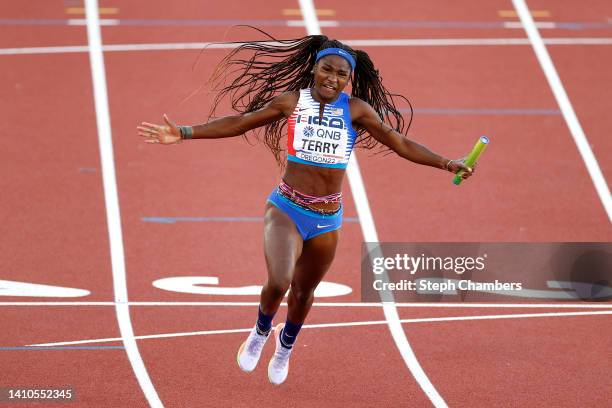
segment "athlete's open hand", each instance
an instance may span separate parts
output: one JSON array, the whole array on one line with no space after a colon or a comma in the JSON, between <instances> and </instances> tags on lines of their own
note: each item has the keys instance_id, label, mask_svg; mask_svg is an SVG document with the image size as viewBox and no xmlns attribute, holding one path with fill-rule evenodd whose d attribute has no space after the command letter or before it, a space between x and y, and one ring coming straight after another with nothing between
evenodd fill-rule
<instances>
[{"instance_id":1,"label":"athlete's open hand","mask_svg":"<svg viewBox=\"0 0 612 408\"><path fill-rule=\"evenodd\" d=\"M449 171L455 174L460 171L464 171L461 176L463 180L467 179L474 174L476 166L476 162L472 167L468 167L465 163L465 157L457 160L452 160L448 163L447 168Z\"/></svg>"},{"instance_id":2,"label":"athlete's open hand","mask_svg":"<svg viewBox=\"0 0 612 408\"><path fill-rule=\"evenodd\" d=\"M182 139L180 131L176 124L169 119L165 113L163 116L166 125L158 125L146 122L142 122L140 126L137 126L139 135L146 138L145 143L173 144L180 143Z\"/></svg>"}]
</instances>

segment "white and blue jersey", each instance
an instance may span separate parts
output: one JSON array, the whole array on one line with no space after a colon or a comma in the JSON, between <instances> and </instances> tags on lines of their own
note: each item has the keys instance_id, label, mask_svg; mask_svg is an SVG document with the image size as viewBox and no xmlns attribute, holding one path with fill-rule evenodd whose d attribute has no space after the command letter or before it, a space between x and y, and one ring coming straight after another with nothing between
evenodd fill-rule
<instances>
[{"instance_id":1,"label":"white and blue jersey","mask_svg":"<svg viewBox=\"0 0 612 408\"><path fill-rule=\"evenodd\" d=\"M299 99L294 111L288 120L287 159L293 162L322 167L337 168L346 168L356 139L357 133L352 126L349 108L350 95L342 92L334 102L325 105L322 119L319 115L320 104L312 97L310 89L302 89Z\"/></svg>"}]
</instances>

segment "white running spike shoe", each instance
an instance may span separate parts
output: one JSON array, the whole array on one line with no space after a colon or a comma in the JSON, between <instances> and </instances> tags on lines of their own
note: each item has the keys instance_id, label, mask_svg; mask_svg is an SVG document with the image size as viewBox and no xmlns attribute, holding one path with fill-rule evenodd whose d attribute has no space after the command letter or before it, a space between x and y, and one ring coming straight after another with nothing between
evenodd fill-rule
<instances>
[{"instance_id":1,"label":"white running spike shoe","mask_svg":"<svg viewBox=\"0 0 612 408\"><path fill-rule=\"evenodd\" d=\"M266 336L258 334L255 326L251 331L247 339L240 347L237 354L237 362L240 369L246 372L252 372L255 368L259 360L264 345L271 333Z\"/></svg>"},{"instance_id":2,"label":"white running spike shoe","mask_svg":"<svg viewBox=\"0 0 612 408\"><path fill-rule=\"evenodd\" d=\"M289 360L292 349L288 349L282 346L280 340L280 335L285 323L281 323L274 328L274 335L276 343L276 350L268 365L268 376L271 383L275 385L280 385L285 381L288 375L289 367Z\"/></svg>"}]
</instances>

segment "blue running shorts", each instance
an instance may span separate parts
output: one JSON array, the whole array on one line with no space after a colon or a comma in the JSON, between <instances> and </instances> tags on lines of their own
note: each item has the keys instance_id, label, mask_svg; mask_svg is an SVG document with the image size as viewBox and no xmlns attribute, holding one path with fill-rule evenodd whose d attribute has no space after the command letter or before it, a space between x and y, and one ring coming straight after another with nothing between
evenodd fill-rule
<instances>
[{"instance_id":1,"label":"blue running shorts","mask_svg":"<svg viewBox=\"0 0 612 408\"><path fill-rule=\"evenodd\" d=\"M268 201L285 213L292 219L304 241L315 237L321 234L339 229L342 225L342 221L343 209L342 204L336 213L329 215L325 215L303 208L280 194L275 188L268 198Z\"/></svg>"}]
</instances>

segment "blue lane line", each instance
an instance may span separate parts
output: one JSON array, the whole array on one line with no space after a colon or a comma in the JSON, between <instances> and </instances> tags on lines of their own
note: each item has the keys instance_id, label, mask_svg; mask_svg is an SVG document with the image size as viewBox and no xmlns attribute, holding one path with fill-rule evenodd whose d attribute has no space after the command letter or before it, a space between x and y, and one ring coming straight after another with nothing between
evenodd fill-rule
<instances>
[{"instance_id":1,"label":"blue lane line","mask_svg":"<svg viewBox=\"0 0 612 408\"><path fill-rule=\"evenodd\" d=\"M173 224L177 222L263 222L264 218L262 217L141 217L142 222L169 224ZM358 217L344 217L342 221L349 222L359 222Z\"/></svg>"},{"instance_id":2,"label":"blue lane line","mask_svg":"<svg viewBox=\"0 0 612 408\"><path fill-rule=\"evenodd\" d=\"M0 25L68 25L68 19L0 19Z\"/></svg>"},{"instance_id":3,"label":"blue lane line","mask_svg":"<svg viewBox=\"0 0 612 408\"><path fill-rule=\"evenodd\" d=\"M570 22L565 23L556 23L556 28L571 30L597 29L612 28L612 23L590 23Z\"/></svg>"},{"instance_id":4,"label":"blue lane line","mask_svg":"<svg viewBox=\"0 0 612 408\"><path fill-rule=\"evenodd\" d=\"M380 20L371 21L363 20L331 20L337 23L337 27L386 28L390 27L397 28L426 28L473 29L505 29L503 21L481 22L472 22L458 21L454 22L442 21L422 21ZM116 21L118 25L133 26L227 26L236 25L273 26L287 26L289 20L282 19L256 20L249 20L227 19L222 20L208 19L117 19L110 18L106 19ZM71 19L0 19L0 25L68 25L71 20L80 20L84 17ZM556 29L569 30L604 29L612 29L612 23L606 22L555 22Z\"/></svg>"},{"instance_id":5,"label":"blue lane line","mask_svg":"<svg viewBox=\"0 0 612 408\"><path fill-rule=\"evenodd\" d=\"M481 109L473 108L475 109L437 108L421 108L419 109L413 109L415 114L449 115L512 115L549 116L561 115L561 111L557 109ZM400 108L399 111L405 113L410 111L408 108Z\"/></svg>"},{"instance_id":6,"label":"blue lane line","mask_svg":"<svg viewBox=\"0 0 612 408\"><path fill-rule=\"evenodd\" d=\"M124 346L23 346L21 347L0 347L0 351L26 350L63 350L124 350Z\"/></svg>"}]
</instances>

